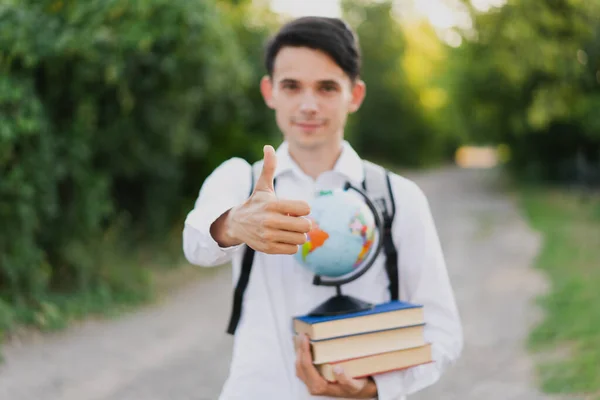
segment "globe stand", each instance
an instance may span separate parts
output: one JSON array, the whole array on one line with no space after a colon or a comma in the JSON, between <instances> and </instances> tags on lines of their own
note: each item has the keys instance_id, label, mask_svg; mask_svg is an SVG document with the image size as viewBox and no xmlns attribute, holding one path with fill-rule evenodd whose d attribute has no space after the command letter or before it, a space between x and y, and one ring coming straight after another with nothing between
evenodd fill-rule
<instances>
[{"instance_id":1,"label":"globe stand","mask_svg":"<svg viewBox=\"0 0 600 400\"><path fill-rule=\"evenodd\" d=\"M377 209L374 204L364 192L347 182L344 186L344 190L352 189L363 197L367 205L373 213L379 237L376 247L370 258L359 272L347 278L328 280L323 278L319 275L314 276L313 284L319 286L335 286L336 290L336 295L325 301L308 313L309 316L329 316L345 314L368 310L373 308L374 304L364 301L352 296L341 294L341 286L358 278L366 272L371 267L377 256L381 252L383 245L383 227L382 220Z\"/></svg>"},{"instance_id":2,"label":"globe stand","mask_svg":"<svg viewBox=\"0 0 600 400\"><path fill-rule=\"evenodd\" d=\"M338 315L362 311L372 309L374 305L349 295L342 295L339 284L336 288L337 294L324 302L311 311L310 311L308 315L313 316L327 316Z\"/></svg>"}]
</instances>

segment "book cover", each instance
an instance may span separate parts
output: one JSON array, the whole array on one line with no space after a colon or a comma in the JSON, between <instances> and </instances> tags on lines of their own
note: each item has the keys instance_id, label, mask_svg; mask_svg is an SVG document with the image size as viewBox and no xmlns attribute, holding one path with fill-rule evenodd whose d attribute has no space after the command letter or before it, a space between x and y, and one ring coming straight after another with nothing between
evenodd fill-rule
<instances>
[{"instance_id":1,"label":"book cover","mask_svg":"<svg viewBox=\"0 0 600 400\"><path fill-rule=\"evenodd\" d=\"M331 316L300 316L292 319L292 328L295 334L305 333L312 340L320 340L366 333L371 332L419 325L424 323L424 312L422 306L399 301L393 301L375 305L372 309L353 313Z\"/></svg>"},{"instance_id":2,"label":"book cover","mask_svg":"<svg viewBox=\"0 0 600 400\"><path fill-rule=\"evenodd\" d=\"M342 360L316 365L319 372L325 379L331 382L335 382L335 377L333 369L336 365L341 366L349 377L354 378L359 378L397 370L401 370L433 362L431 344L428 343L421 346L400 350L382 353L369 356Z\"/></svg>"},{"instance_id":3,"label":"book cover","mask_svg":"<svg viewBox=\"0 0 600 400\"><path fill-rule=\"evenodd\" d=\"M352 358L362 357L391 351L411 348L425 344L424 333L424 324L414 326L381 331L369 332L361 334L338 337L338 338L314 341L310 341L313 360L314 364L319 364Z\"/></svg>"},{"instance_id":4,"label":"book cover","mask_svg":"<svg viewBox=\"0 0 600 400\"><path fill-rule=\"evenodd\" d=\"M391 301L388 302L377 304L371 309L352 313L328 316L306 316L308 315L294 317L294 319L310 325L331 321L354 318L389 312L408 309L420 308L424 307L422 305L409 303L401 301Z\"/></svg>"}]
</instances>

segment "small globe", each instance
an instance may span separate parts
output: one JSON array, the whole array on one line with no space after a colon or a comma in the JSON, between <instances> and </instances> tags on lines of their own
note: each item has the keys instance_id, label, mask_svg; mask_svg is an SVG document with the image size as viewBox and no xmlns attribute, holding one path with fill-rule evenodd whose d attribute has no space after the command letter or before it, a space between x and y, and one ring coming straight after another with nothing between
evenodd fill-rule
<instances>
[{"instance_id":1,"label":"small globe","mask_svg":"<svg viewBox=\"0 0 600 400\"><path fill-rule=\"evenodd\" d=\"M363 263L373 247L377 229L373 212L360 196L346 190L339 189L330 191L322 192L310 202L311 211L308 217L312 223L312 230L307 234L308 240L299 249L294 257L303 266L316 275L335 278L355 272Z\"/></svg>"}]
</instances>

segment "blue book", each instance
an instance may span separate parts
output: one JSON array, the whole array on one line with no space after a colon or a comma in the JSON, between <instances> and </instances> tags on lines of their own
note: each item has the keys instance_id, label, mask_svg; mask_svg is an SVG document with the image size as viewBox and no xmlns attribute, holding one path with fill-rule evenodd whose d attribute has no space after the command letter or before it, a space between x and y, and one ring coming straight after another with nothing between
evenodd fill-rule
<instances>
[{"instance_id":1,"label":"blue book","mask_svg":"<svg viewBox=\"0 0 600 400\"><path fill-rule=\"evenodd\" d=\"M328 339L407 327L411 327L424 324L424 314L422 305L409 303L401 301L391 301L375 305L372 309L346 314L327 316L310 316L306 315L293 318L293 329L296 334L305 333L313 341Z\"/></svg>"}]
</instances>

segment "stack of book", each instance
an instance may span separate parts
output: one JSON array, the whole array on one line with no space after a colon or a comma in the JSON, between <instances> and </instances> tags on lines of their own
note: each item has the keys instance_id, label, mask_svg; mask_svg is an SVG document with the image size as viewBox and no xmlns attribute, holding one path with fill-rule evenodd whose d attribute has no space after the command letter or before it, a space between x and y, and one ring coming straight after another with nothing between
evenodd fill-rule
<instances>
[{"instance_id":1,"label":"stack of book","mask_svg":"<svg viewBox=\"0 0 600 400\"><path fill-rule=\"evenodd\" d=\"M330 382L336 381L333 370L337 364L342 367L346 375L355 378L370 376L385 372L403 369L432 362L431 345L424 340L424 314L422 306L399 301L392 301L380 304L369 310L333 316L301 316L293 318L293 328L296 334L306 334L310 339L313 362L322 376Z\"/></svg>"}]
</instances>

